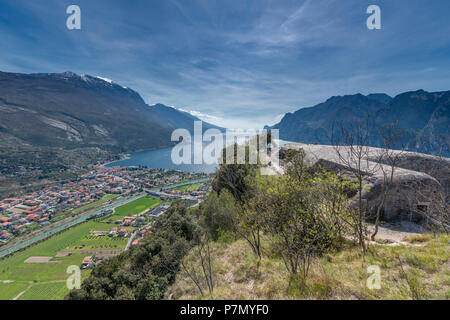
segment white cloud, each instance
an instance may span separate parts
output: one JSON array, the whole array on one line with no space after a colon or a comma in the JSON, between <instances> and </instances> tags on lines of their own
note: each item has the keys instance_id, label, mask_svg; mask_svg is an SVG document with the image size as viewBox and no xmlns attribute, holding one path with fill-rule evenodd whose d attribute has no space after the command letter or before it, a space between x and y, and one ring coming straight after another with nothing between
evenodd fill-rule
<instances>
[{"instance_id":1,"label":"white cloud","mask_svg":"<svg viewBox=\"0 0 450 320\"><path fill-rule=\"evenodd\" d=\"M222 119L222 118L204 113L199 111L192 110L188 110L183 108L179 108L173 107L176 108L178 110L188 113L204 121L213 123L212 122L212 121L216 122L220 122Z\"/></svg>"}]
</instances>

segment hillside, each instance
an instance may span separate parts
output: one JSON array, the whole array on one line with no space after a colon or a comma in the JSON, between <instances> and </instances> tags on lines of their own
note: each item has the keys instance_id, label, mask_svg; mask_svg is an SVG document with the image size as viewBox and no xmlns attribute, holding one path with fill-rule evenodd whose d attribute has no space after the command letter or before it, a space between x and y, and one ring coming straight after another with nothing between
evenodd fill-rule
<instances>
[{"instance_id":1,"label":"hillside","mask_svg":"<svg viewBox=\"0 0 450 320\"><path fill-rule=\"evenodd\" d=\"M13 188L38 181L38 183L72 178L79 169L91 164L117 160L119 153L161 148L174 144L170 141L172 131L177 128L185 128L192 131L194 121L199 119L185 112L159 104L155 106L148 106L137 92L105 78L67 72L59 74L24 74L0 72L0 194L8 194ZM215 126L203 122L203 128L207 129Z\"/></svg>"},{"instance_id":2,"label":"hillside","mask_svg":"<svg viewBox=\"0 0 450 320\"><path fill-rule=\"evenodd\" d=\"M118 151L132 151L165 147L171 144L170 139L171 132L177 128L186 128L191 130L194 121L199 119L185 112L159 104L149 107L137 92L117 84L109 79L87 75L80 75L70 72L59 74L21 74L0 72L0 139L4 140L13 137L32 145L71 148L78 147L99 146ZM216 127L205 123L204 128Z\"/></svg>"},{"instance_id":3,"label":"hillside","mask_svg":"<svg viewBox=\"0 0 450 320\"><path fill-rule=\"evenodd\" d=\"M448 234L435 229L435 234L428 233L426 228L401 219L376 225L363 217L363 209L353 208L352 199L358 186L350 179L339 177L332 172L309 167L305 153L290 150L285 158L288 163L282 176L262 176L253 164L222 164L211 184L212 190L207 199L197 207L189 208L180 202L172 204L168 211L156 220L150 232L139 244L121 255L95 266L89 278L82 283L81 289L71 291L66 298L76 300L111 299L302 299L448 299ZM372 277L367 269L380 267L380 289L369 288L366 281ZM377 234L369 237L377 226Z\"/></svg>"},{"instance_id":4,"label":"hillside","mask_svg":"<svg viewBox=\"0 0 450 320\"><path fill-rule=\"evenodd\" d=\"M59 74L26 74L0 73L0 126L3 134L9 134L33 145L61 147L90 146L94 145L109 146L122 151L155 148L168 145L170 138L169 128L162 126L155 114L149 111L147 106L138 93L115 83L91 76L80 76L70 72Z\"/></svg>"},{"instance_id":5,"label":"hillside","mask_svg":"<svg viewBox=\"0 0 450 320\"><path fill-rule=\"evenodd\" d=\"M258 260L244 240L227 243L216 242L212 246L212 257L215 273L215 287L212 295L201 296L197 288L185 272L180 272L173 285L169 287L166 298L177 299L229 299L233 300L266 299L326 299L335 300L410 299L449 299L448 283L445 274L449 272L448 264L449 254L446 248L450 236L436 236L423 235L406 237L402 243L391 244L373 243L364 261L360 255L356 246L348 245L337 252L327 254L312 265L308 278L304 284L298 279L290 282L288 273L281 258L276 252L270 251L270 247L264 241L264 249L268 253L263 257L258 270L257 265ZM381 266L381 290L371 290L367 288L366 283L368 277L367 268L372 265ZM195 255L192 253L184 259L187 266L198 265Z\"/></svg>"}]
</instances>

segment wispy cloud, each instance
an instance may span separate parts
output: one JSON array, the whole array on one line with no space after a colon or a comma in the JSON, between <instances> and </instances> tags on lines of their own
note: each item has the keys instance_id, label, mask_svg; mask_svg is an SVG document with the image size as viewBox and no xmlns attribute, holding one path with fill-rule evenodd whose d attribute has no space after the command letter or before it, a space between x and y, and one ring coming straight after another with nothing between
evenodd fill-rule
<instances>
[{"instance_id":1,"label":"wispy cloud","mask_svg":"<svg viewBox=\"0 0 450 320\"><path fill-rule=\"evenodd\" d=\"M60 72L69 70L79 73L103 76L139 92L148 104L162 103L186 110L204 120L226 127L259 127L276 122L282 114L321 102L330 96L356 93L385 92L391 95L404 91L422 88L430 91L448 90L450 74L450 26L445 12L450 12L450 1L438 0L426 6L419 0L410 0L407 5L399 1L377 0L382 9L382 31L370 31L365 27L366 9L372 1L302 0L238 0L216 1L193 0L188 3L182 0L123 2L77 0L82 10L82 31L69 31L65 27L67 1L51 0L42 1L4 0L0 3L0 37L3 46L0 52L0 70L23 72Z\"/></svg>"}]
</instances>

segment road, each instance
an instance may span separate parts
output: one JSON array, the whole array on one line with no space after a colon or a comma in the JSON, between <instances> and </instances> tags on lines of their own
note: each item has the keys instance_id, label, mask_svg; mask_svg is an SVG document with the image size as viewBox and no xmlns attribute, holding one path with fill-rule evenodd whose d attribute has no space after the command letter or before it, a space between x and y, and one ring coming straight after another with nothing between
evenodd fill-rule
<instances>
[{"instance_id":1,"label":"road","mask_svg":"<svg viewBox=\"0 0 450 320\"><path fill-rule=\"evenodd\" d=\"M137 233L137 231L133 232L129 239L125 248L124 251L128 251Z\"/></svg>"}]
</instances>

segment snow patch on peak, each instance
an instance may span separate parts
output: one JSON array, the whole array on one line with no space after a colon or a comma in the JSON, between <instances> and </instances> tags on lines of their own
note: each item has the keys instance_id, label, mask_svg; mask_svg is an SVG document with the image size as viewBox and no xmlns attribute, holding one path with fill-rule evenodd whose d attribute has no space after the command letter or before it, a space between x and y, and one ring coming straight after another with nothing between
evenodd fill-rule
<instances>
[{"instance_id":1,"label":"snow patch on peak","mask_svg":"<svg viewBox=\"0 0 450 320\"><path fill-rule=\"evenodd\" d=\"M113 81L110 79L103 77L98 76L94 76L94 77L109 83L112 84L113 84Z\"/></svg>"}]
</instances>

